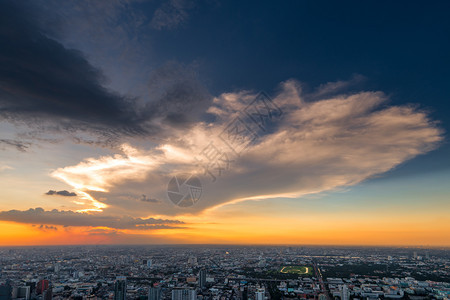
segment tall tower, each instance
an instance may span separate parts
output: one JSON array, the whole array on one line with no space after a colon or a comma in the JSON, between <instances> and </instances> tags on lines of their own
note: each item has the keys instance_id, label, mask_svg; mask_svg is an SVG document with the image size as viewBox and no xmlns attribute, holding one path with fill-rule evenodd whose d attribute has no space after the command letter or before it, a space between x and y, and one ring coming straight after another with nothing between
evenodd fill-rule
<instances>
[{"instance_id":1,"label":"tall tower","mask_svg":"<svg viewBox=\"0 0 450 300\"><path fill-rule=\"evenodd\" d=\"M42 295L43 295L42 299L45 300L51 300L53 299L53 295L52 291L53 289L51 285L45 290L44 290Z\"/></svg>"},{"instance_id":2,"label":"tall tower","mask_svg":"<svg viewBox=\"0 0 450 300\"><path fill-rule=\"evenodd\" d=\"M161 288L157 287L152 287L149 289L148 300L161 300Z\"/></svg>"},{"instance_id":3,"label":"tall tower","mask_svg":"<svg viewBox=\"0 0 450 300\"><path fill-rule=\"evenodd\" d=\"M264 300L265 298L265 289L263 288L257 288L255 295L255 299L258 300Z\"/></svg>"},{"instance_id":4,"label":"tall tower","mask_svg":"<svg viewBox=\"0 0 450 300\"><path fill-rule=\"evenodd\" d=\"M197 299L197 295L195 290L191 289L173 289L172 292L172 300L195 300Z\"/></svg>"},{"instance_id":5,"label":"tall tower","mask_svg":"<svg viewBox=\"0 0 450 300\"><path fill-rule=\"evenodd\" d=\"M342 286L340 286L340 292L341 300L349 300L350 296L349 290L347 285L345 284Z\"/></svg>"},{"instance_id":6,"label":"tall tower","mask_svg":"<svg viewBox=\"0 0 450 300\"><path fill-rule=\"evenodd\" d=\"M114 293L114 300L125 300L126 298L126 292L127 288L126 277L124 276L118 276L116 279Z\"/></svg>"},{"instance_id":7,"label":"tall tower","mask_svg":"<svg viewBox=\"0 0 450 300\"><path fill-rule=\"evenodd\" d=\"M39 281L36 288L36 292L38 295L41 294L49 288L49 281L47 279L43 279Z\"/></svg>"},{"instance_id":8,"label":"tall tower","mask_svg":"<svg viewBox=\"0 0 450 300\"><path fill-rule=\"evenodd\" d=\"M12 297L12 288L8 280L5 284L0 285L0 300L10 300Z\"/></svg>"},{"instance_id":9,"label":"tall tower","mask_svg":"<svg viewBox=\"0 0 450 300\"><path fill-rule=\"evenodd\" d=\"M203 289L206 287L206 271L205 269L201 269L199 273L198 283L200 288Z\"/></svg>"}]
</instances>

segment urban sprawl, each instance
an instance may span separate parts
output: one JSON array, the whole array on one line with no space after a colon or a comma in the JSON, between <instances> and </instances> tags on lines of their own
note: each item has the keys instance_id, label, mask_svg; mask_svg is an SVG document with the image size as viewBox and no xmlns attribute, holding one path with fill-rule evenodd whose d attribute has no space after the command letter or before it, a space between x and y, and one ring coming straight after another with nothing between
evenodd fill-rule
<instances>
[{"instance_id":1,"label":"urban sprawl","mask_svg":"<svg viewBox=\"0 0 450 300\"><path fill-rule=\"evenodd\" d=\"M212 299L216 300L235 299L251 299L255 300L272 299L360 300L405 299L417 300L428 299L450 299L450 254L448 249L367 247L229 246L196 245L192 246L88 246L0 248L0 299L43 299L147 299L151 300L164 299Z\"/></svg>"}]
</instances>

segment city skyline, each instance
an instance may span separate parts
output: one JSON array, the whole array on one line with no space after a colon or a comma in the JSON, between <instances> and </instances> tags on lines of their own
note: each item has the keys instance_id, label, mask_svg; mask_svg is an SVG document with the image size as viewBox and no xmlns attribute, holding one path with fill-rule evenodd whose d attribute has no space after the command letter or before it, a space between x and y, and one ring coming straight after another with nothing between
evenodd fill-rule
<instances>
[{"instance_id":1,"label":"city skyline","mask_svg":"<svg viewBox=\"0 0 450 300\"><path fill-rule=\"evenodd\" d=\"M117 244L341 245L450 247L450 147L448 142L449 118L450 21L445 14L450 5L439 1L402 3L349 1L344 3L289 1L281 3L263 2L167 0L161 1L0 1L0 246Z\"/></svg>"}]
</instances>

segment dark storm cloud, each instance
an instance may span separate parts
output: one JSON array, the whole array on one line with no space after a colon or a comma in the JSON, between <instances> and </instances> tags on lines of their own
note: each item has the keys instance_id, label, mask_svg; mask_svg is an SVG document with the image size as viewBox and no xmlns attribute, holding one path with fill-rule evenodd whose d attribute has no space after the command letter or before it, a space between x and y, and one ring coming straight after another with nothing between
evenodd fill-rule
<instances>
[{"instance_id":1,"label":"dark storm cloud","mask_svg":"<svg viewBox=\"0 0 450 300\"><path fill-rule=\"evenodd\" d=\"M66 190L58 191L53 190L49 190L46 194L47 195L54 195L65 196L70 197L77 196L77 194L73 192L70 192Z\"/></svg>"},{"instance_id":2,"label":"dark storm cloud","mask_svg":"<svg viewBox=\"0 0 450 300\"><path fill-rule=\"evenodd\" d=\"M176 225L185 224L181 221L175 220L148 218L136 218L128 216L113 216L101 214L89 214L70 211L56 210L46 211L41 208L30 209L25 211L14 210L6 211L0 211L0 220L5 221L10 221L19 223L70 226L104 227L119 229L158 229L183 228Z\"/></svg>"},{"instance_id":3,"label":"dark storm cloud","mask_svg":"<svg viewBox=\"0 0 450 300\"><path fill-rule=\"evenodd\" d=\"M47 36L44 26L49 26L44 22L36 20L31 7L26 7L24 2L0 1L0 76L0 118L17 124L25 124L39 132L48 131L69 133L81 142L94 143L108 143L122 136L149 135L160 134L162 125L171 127L185 125L191 118L186 115L192 111L190 107L196 106L209 96L204 89L187 69L174 63L154 71L150 80L151 101L138 104L138 99L120 95L104 87L106 79L103 73L89 62L82 52L67 48L58 41ZM99 139L76 135L81 132L86 132ZM57 21L50 24L59 24Z\"/></svg>"},{"instance_id":4,"label":"dark storm cloud","mask_svg":"<svg viewBox=\"0 0 450 300\"><path fill-rule=\"evenodd\" d=\"M104 78L101 72L90 64L81 52L66 48L58 42L47 37L34 21L33 15L27 12L25 8L11 1L0 1L0 42L2 46L0 50L0 112L2 117L14 120L18 119L25 122L48 118L59 121L60 125L78 128L88 127L99 130L107 128L125 133L137 133L141 131L140 119L134 110L131 100L105 89L102 85Z\"/></svg>"}]
</instances>

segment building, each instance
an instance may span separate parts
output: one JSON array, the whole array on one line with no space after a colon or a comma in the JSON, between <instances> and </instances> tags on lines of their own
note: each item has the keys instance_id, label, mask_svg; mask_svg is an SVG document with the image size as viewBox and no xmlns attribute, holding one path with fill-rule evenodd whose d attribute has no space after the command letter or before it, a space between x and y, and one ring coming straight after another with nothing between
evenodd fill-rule
<instances>
[{"instance_id":1,"label":"building","mask_svg":"<svg viewBox=\"0 0 450 300\"><path fill-rule=\"evenodd\" d=\"M127 286L126 277L124 276L118 276L116 279L114 291L114 300L125 300L126 298L126 294Z\"/></svg>"},{"instance_id":2,"label":"building","mask_svg":"<svg viewBox=\"0 0 450 300\"><path fill-rule=\"evenodd\" d=\"M246 300L248 299L248 294L247 287L242 286L239 291L239 299Z\"/></svg>"},{"instance_id":3,"label":"building","mask_svg":"<svg viewBox=\"0 0 450 300\"><path fill-rule=\"evenodd\" d=\"M198 280L198 284L201 289L204 289L206 286L206 275L207 277L206 271L205 269L201 269L199 273Z\"/></svg>"},{"instance_id":4,"label":"building","mask_svg":"<svg viewBox=\"0 0 450 300\"><path fill-rule=\"evenodd\" d=\"M161 300L161 288L153 287L149 289L148 300Z\"/></svg>"},{"instance_id":5,"label":"building","mask_svg":"<svg viewBox=\"0 0 450 300\"><path fill-rule=\"evenodd\" d=\"M58 261L58 263L55 263L54 266L54 272L57 274L59 274L61 270L61 265Z\"/></svg>"},{"instance_id":6,"label":"building","mask_svg":"<svg viewBox=\"0 0 450 300\"><path fill-rule=\"evenodd\" d=\"M172 300L195 300L197 299L197 295L195 290L191 289L173 289L172 292Z\"/></svg>"},{"instance_id":7,"label":"building","mask_svg":"<svg viewBox=\"0 0 450 300\"><path fill-rule=\"evenodd\" d=\"M10 284L8 281L4 284L0 285L0 300L11 300L12 293L12 289Z\"/></svg>"},{"instance_id":8,"label":"building","mask_svg":"<svg viewBox=\"0 0 450 300\"><path fill-rule=\"evenodd\" d=\"M197 264L197 257L192 256L188 258L188 265L191 266L196 266Z\"/></svg>"},{"instance_id":9,"label":"building","mask_svg":"<svg viewBox=\"0 0 450 300\"><path fill-rule=\"evenodd\" d=\"M345 284L340 286L340 296L341 300L349 300L350 296L350 293L347 285Z\"/></svg>"},{"instance_id":10,"label":"building","mask_svg":"<svg viewBox=\"0 0 450 300\"><path fill-rule=\"evenodd\" d=\"M12 298L18 298L22 299L29 300L31 296L31 287L29 286L23 286L21 287L17 287L13 288L12 294Z\"/></svg>"},{"instance_id":11,"label":"building","mask_svg":"<svg viewBox=\"0 0 450 300\"><path fill-rule=\"evenodd\" d=\"M43 295L42 299L45 300L52 300L53 298L52 287L50 286L49 288L44 291L42 295Z\"/></svg>"},{"instance_id":12,"label":"building","mask_svg":"<svg viewBox=\"0 0 450 300\"><path fill-rule=\"evenodd\" d=\"M148 268L152 267L152 259L144 259L142 264L148 267Z\"/></svg>"},{"instance_id":13,"label":"building","mask_svg":"<svg viewBox=\"0 0 450 300\"><path fill-rule=\"evenodd\" d=\"M255 299L258 300L264 300L265 298L265 292L264 288L257 288L255 294Z\"/></svg>"},{"instance_id":14,"label":"building","mask_svg":"<svg viewBox=\"0 0 450 300\"><path fill-rule=\"evenodd\" d=\"M44 291L48 289L49 285L49 281L46 279L42 279L44 280L40 280L37 284L36 290L36 294L39 295L43 293Z\"/></svg>"}]
</instances>

